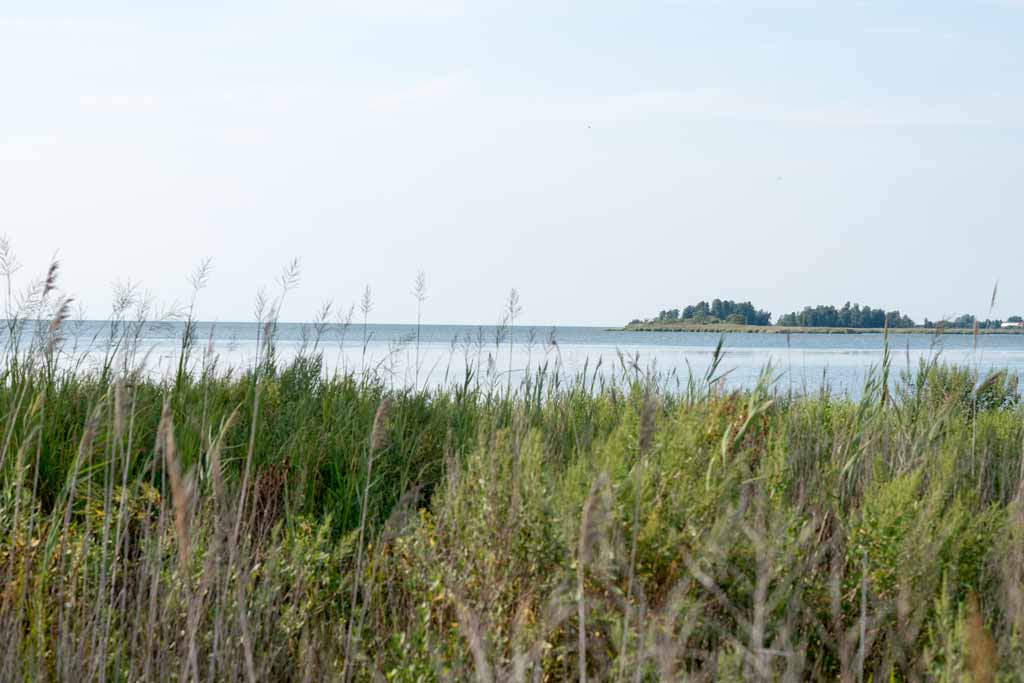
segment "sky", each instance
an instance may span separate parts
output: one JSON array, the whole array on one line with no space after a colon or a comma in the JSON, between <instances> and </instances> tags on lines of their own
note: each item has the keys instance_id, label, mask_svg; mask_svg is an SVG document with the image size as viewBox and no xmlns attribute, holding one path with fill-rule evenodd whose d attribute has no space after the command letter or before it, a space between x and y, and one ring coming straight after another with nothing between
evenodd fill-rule
<instances>
[{"instance_id":1,"label":"sky","mask_svg":"<svg viewBox=\"0 0 1024 683\"><path fill-rule=\"evenodd\" d=\"M520 293L523 323L612 325L711 298L747 300L775 313L848 300L934 319L966 312L987 316L993 287L999 281L995 317L1024 311L1024 0L909 1L685 0L654 2L327 0L0 2L0 226L23 263L19 283L43 272L54 254L61 260L60 284L95 318L107 317L115 283L133 283L166 307L190 299L189 273L210 258L210 282L197 298L199 318L226 321L251 319L254 299L294 257L300 260L300 284L286 298L282 318L308 321L326 300L346 309L371 287L374 323L415 321L414 279L421 270L428 284L422 319L429 323L497 323L511 287Z\"/></svg>"}]
</instances>

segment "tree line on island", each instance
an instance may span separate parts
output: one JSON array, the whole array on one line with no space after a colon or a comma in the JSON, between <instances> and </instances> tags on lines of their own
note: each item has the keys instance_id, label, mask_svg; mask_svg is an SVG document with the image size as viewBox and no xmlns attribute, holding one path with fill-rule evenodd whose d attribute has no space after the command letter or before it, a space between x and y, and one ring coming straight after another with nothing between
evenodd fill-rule
<instances>
[{"instance_id":1,"label":"tree line on island","mask_svg":"<svg viewBox=\"0 0 1024 683\"><path fill-rule=\"evenodd\" d=\"M971 329L976 326L980 329L998 328L1004 326L1004 322L1024 326L1024 319L1020 316L1011 316L1005 321L998 319L977 320L974 315L967 314L948 320L933 321L926 318L920 326L912 319L898 310L886 311L882 309L848 302L839 308L831 305L807 306L802 311L786 313L778 318L776 325L788 327L826 327L864 329L880 329L885 328L902 329L919 327L933 328ZM739 302L715 298L712 302L700 301L683 309L673 308L660 311L656 317L647 320L635 319L629 325L659 324L681 324L704 325L718 324L772 326L772 313L755 307L750 301Z\"/></svg>"}]
</instances>

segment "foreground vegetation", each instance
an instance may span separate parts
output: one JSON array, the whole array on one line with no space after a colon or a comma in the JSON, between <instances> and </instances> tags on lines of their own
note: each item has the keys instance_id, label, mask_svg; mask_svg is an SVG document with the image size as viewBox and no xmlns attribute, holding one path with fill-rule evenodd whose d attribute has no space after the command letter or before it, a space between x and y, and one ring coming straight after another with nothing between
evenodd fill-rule
<instances>
[{"instance_id":1,"label":"foreground vegetation","mask_svg":"<svg viewBox=\"0 0 1024 683\"><path fill-rule=\"evenodd\" d=\"M752 391L725 391L718 365L672 392L625 361L613 378L593 373L564 384L553 370L538 369L517 387L470 374L445 389L389 391L372 373L329 375L315 346L289 364L276 363L271 325L257 365L239 372L216 371L209 362L190 364L186 346L178 375L156 380L121 360L87 372L56 363L55 323L33 349L7 356L0 385L0 477L0 677L4 680L380 680L657 680L882 680L1014 679L1024 667L1024 482L1021 475L1024 422L1015 378L931 364L895 382L884 360L858 401L830 395L796 396L777 392L769 369Z\"/></svg>"},{"instance_id":2,"label":"foreground vegetation","mask_svg":"<svg viewBox=\"0 0 1024 683\"><path fill-rule=\"evenodd\" d=\"M230 369L197 348L191 307L185 315L176 372L153 375L139 335L144 319L119 303L100 351L76 357L65 338L69 301L54 294L55 268L6 320L0 393L0 680L685 680L1018 680L1024 665L1024 416L1016 377L930 363L896 378L885 354L858 397L785 394L770 369L747 391L726 390L720 345L706 374L672 384L621 357L618 369L592 368L568 379L555 361L530 369L519 384L493 362L468 364L464 375L438 388L392 388L375 368L337 373L326 370L319 322L294 360L281 362L276 344L276 312L294 278L286 272L278 299L259 298L260 350L250 367ZM510 321L519 310L514 291L508 306ZM49 320L19 313L51 311Z\"/></svg>"}]
</instances>

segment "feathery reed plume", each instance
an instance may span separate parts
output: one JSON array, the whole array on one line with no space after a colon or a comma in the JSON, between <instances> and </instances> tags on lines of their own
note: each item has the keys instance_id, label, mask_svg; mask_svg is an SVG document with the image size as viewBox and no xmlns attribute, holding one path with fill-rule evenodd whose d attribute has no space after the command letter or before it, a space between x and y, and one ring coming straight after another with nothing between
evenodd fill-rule
<instances>
[{"instance_id":1,"label":"feathery reed plume","mask_svg":"<svg viewBox=\"0 0 1024 683\"><path fill-rule=\"evenodd\" d=\"M20 270L21 266L16 257L10 239L5 233L0 236L0 275L8 276L13 274Z\"/></svg>"},{"instance_id":2,"label":"feathery reed plume","mask_svg":"<svg viewBox=\"0 0 1024 683\"><path fill-rule=\"evenodd\" d=\"M51 292L56 288L56 284L59 267L59 260L53 259L48 268L46 276L44 279L41 298L46 299L50 292Z\"/></svg>"},{"instance_id":3,"label":"feathery reed plume","mask_svg":"<svg viewBox=\"0 0 1024 683\"><path fill-rule=\"evenodd\" d=\"M73 301L71 297L62 297L50 321L47 332L47 341L46 356L51 357L63 340L61 333L62 326L68 318L70 310L70 306Z\"/></svg>"},{"instance_id":4,"label":"feathery reed plume","mask_svg":"<svg viewBox=\"0 0 1024 683\"><path fill-rule=\"evenodd\" d=\"M313 329L313 336L312 353L317 353L322 339L329 325L328 320L331 318L334 307L334 301L326 300L314 316ZM303 347L309 342L306 336L306 326L302 325Z\"/></svg>"},{"instance_id":5,"label":"feathery reed plume","mask_svg":"<svg viewBox=\"0 0 1024 683\"><path fill-rule=\"evenodd\" d=\"M170 487L174 512L174 520L179 562L183 575L187 575L190 553L189 520L192 491L188 478L183 475L177 454L174 436L173 421L169 400L165 400L158 432L162 441L161 446Z\"/></svg>"},{"instance_id":6,"label":"feathery reed plume","mask_svg":"<svg viewBox=\"0 0 1024 683\"><path fill-rule=\"evenodd\" d=\"M284 268L278 280L279 285L283 292L287 292L298 286L300 278L300 260L294 257Z\"/></svg>"},{"instance_id":7,"label":"feathery reed plume","mask_svg":"<svg viewBox=\"0 0 1024 683\"><path fill-rule=\"evenodd\" d=\"M414 383L418 387L419 374L420 368L420 348L421 334L422 310L427 294L426 281L424 271L419 271L416 276L412 293L417 303L417 311L414 370Z\"/></svg>"},{"instance_id":8,"label":"feathery reed plume","mask_svg":"<svg viewBox=\"0 0 1024 683\"><path fill-rule=\"evenodd\" d=\"M515 320L521 314L522 310L519 294L516 288L511 288L506 304L506 317L508 329L508 358L509 358L506 396L511 396L512 382L512 364Z\"/></svg>"},{"instance_id":9,"label":"feathery reed plume","mask_svg":"<svg viewBox=\"0 0 1024 683\"><path fill-rule=\"evenodd\" d=\"M369 342L368 331L368 317L373 308L372 292L370 286L366 285L363 292L359 306L359 309L362 314L363 321L362 326L362 350L361 371L365 371L365 365L367 346Z\"/></svg>"},{"instance_id":10,"label":"feathery reed plume","mask_svg":"<svg viewBox=\"0 0 1024 683\"><path fill-rule=\"evenodd\" d=\"M384 399L378 406L374 417L371 435L371 455L375 454L382 447L386 434L386 423L390 406L390 400Z\"/></svg>"}]
</instances>

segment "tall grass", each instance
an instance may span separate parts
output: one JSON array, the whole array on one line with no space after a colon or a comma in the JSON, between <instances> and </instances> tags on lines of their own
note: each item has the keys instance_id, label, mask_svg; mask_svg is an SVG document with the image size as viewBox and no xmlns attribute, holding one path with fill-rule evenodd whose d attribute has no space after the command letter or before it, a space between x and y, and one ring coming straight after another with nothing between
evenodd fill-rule
<instances>
[{"instance_id":1,"label":"tall grass","mask_svg":"<svg viewBox=\"0 0 1024 683\"><path fill-rule=\"evenodd\" d=\"M725 390L719 346L710 369L674 390L623 356L614 379L587 371L569 380L541 365L516 383L465 377L439 388L394 388L374 371L328 373L318 343L285 364L274 353L276 312L295 279L286 273L276 295L264 295L258 309L263 328L259 357L249 369L217 368L215 359L192 362L195 334L186 334L172 378L147 374L131 305L122 309L111 351L95 371L60 360L67 303L54 297L53 271L32 294L33 315L8 316L9 331L52 313L37 335L8 334L0 385L0 680L557 680L976 680L1013 679L1024 666L1024 415L1015 377L929 362L895 377L887 353L856 400L822 391L809 397L778 390L771 367L751 390Z\"/></svg>"}]
</instances>

